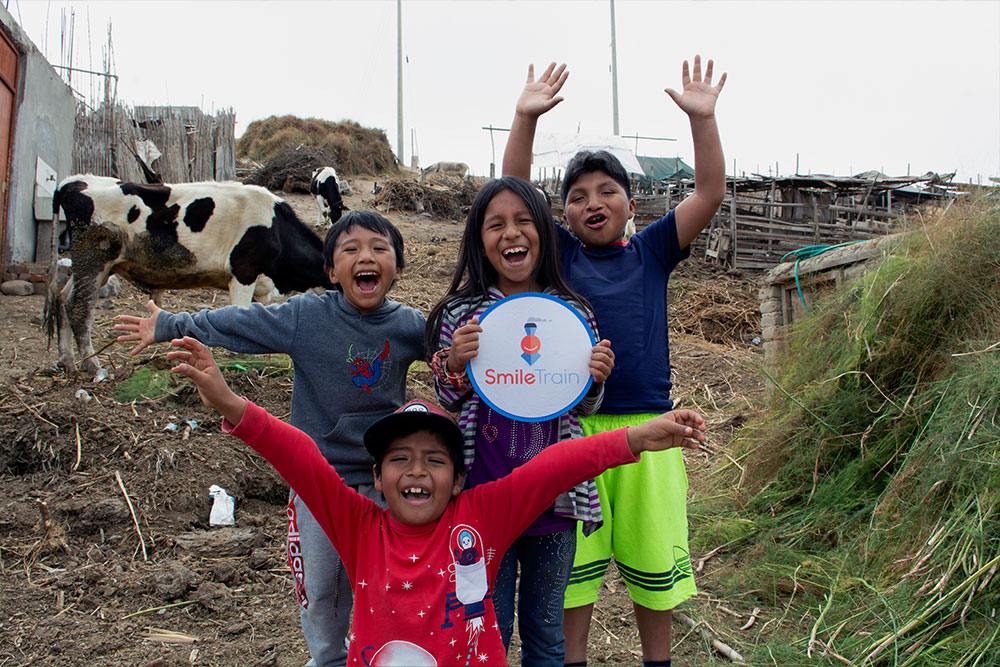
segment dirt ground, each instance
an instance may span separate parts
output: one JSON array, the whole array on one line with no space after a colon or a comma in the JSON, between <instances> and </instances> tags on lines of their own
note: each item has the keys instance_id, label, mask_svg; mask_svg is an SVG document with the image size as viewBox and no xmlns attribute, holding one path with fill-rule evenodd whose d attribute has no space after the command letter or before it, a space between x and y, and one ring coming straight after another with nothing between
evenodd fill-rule
<instances>
[{"instance_id":1,"label":"dirt ground","mask_svg":"<svg viewBox=\"0 0 1000 667\"><path fill-rule=\"evenodd\" d=\"M52 371L57 353L47 348L41 325L42 297L0 296L0 314L7 330L0 360L0 667L19 665L235 665L301 667L308 659L283 548L287 487L262 459L219 429L220 419L202 405L191 387L178 383L161 399L116 400L143 371L168 368L163 346L131 358L125 345L114 343L111 328L117 314L144 312L145 295L126 283L120 295L101 300L96 313L95 344L111 377L101 383ZM700 475L760 402L763 382L755 367L763 358L750 339L759 334L754 283L693 260L683 263L671 281L673 302L686 304L674 317L671 350L678 404L703 411L711 428L706 449L686 456L693 494L698 492ZM407 271L389 296L427 312L446 289L454 264L463 222L397 211L383 212L399 226L407 242ZM613 571L606 578L590 635L590 665L632 665L640 662L639 643L625 586ZM291 382L282 359L273 358L251 366L238 360L227 364L226 375L234 388L279 416L288 417ZM711 569L723 562L720 556L698 575L702 593L684 607L714 618L712 630L737 649L740 628L750 611L711 596ZM674 665L725 664L708 642L674 619ZM227 305L228 296L208 289L166 293L162 307L175 311ZM210 485L223 486L236 500L236 526L209 529ZM353 209L368 207L372 182L358 179L346 203ZM433 397L428 371L413 368L409 387L414 395ZM313 223L317 213L311 196L287 197L303 220ZM706 554L692 553L692 564L703 565ZM516 640L510 664L518 664Z\"/></svg>"}]
</instances>

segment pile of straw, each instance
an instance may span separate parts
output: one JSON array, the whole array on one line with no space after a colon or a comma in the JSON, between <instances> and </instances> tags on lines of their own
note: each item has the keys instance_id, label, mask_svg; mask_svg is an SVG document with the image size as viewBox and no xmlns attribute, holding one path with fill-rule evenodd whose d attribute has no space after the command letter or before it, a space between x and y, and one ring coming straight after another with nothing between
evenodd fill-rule
<instances>
[{"instance_id":1,"label":"pile of straw","mask_svg":"<svg viewBox=\"0 0 1000 667\"><path fill-rule=\"evenodd\" d=\"M852 664L905 665L1000 665L1000 578L1000 416L1000 207L984 199L942 210L930 219L920 219L895 255L832 298L791 332L788 352L769 374L776 388L767 414L743 433L727 466L755 529L742 543L760 564L743 572L742 587L769 590L791 609L795 603L803 607L796 616L809 632L796 642L784 638L758 647L757 657L782 664L823 656Z\"/></svg>"}]
</instances>

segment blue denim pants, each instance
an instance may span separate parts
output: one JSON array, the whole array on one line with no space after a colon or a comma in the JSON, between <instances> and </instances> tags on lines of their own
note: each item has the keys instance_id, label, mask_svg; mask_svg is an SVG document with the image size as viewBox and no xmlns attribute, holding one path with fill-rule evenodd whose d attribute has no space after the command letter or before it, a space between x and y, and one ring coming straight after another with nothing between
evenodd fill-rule
<instances>
[{"instance_id":1,"label":"blue denim pants","mask_svg":"<svg viewBox=\"0 0 1000 667\"><path fill-rule=\"evenodd\" d=\"M563 624L563 609L564 597L575 555L576 527L572 529L548 535L519 537L504 555L494 584L493 603L505 648L509 648L514 624L515 592L517 599L517 611L522 665L562 667L565 655ZM520 575L518 588L518 567L520 563Z\"/></svg>"},{"instance_id":2,"label":"blue denim pants","mask_svg":"<svg viewBox=\"0 0 1000 667\"><path fill-rule=\"evenodd\" d=\"M311 656L305 667L331 667L339 665L346 665L348 649L345 639L349 636L353 601L351 585L340 559L325 533L299 496L292 489L290 493L294 506L301 550L304 592L308 605L304 607L301 600L299 607L301 625ZM385 507L384 497L370 483L352 486L361 494L372 499L381 507Z\"/></svg>"}]
</instances>

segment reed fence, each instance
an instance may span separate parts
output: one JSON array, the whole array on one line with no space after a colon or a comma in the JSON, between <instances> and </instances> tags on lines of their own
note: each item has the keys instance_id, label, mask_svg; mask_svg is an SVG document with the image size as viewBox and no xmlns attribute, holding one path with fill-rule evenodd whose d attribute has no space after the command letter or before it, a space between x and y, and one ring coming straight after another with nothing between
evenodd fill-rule
<instances>
[{"instance_id":1,"label":"reed fence","mask_svg":"<svg viewBox=\"0 0 1000 667\"><path fill-rule=\"evenodd\" d=\"M122 181L176 183L214 180L221 181L235 179L235 114L231 108L212 115L206 114L196 107L130 107L121 103L103 104L95 110L81 102L78 107L74 138L74 172L116 177ZM162 154L147 165L141 159L138 143L150 140Z\"/></svg>"}]
</instances>

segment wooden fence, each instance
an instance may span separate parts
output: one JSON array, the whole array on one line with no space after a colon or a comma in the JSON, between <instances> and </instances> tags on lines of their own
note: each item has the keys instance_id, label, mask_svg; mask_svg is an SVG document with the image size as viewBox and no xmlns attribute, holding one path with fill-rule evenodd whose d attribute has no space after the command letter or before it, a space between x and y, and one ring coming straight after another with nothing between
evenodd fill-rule
<instances>
[{"instance_id":1,"label":"wooden fence","mask_svg":"<svg viewBox=\"0 0 1000 667\"><path fill-rule=\"evenodd\" d=\"M116 177L124 181L177 183L213 180L231 180L235 178L235 115L232 109L221 111L212 116L203 113L195 107L143 107L129 108L119 103L103 104L94 110L81 103L78 108L74 137L74 172ZM162 154L146 166L140 158L138 142L150 140Z\"/></svg>"},{"instance_id":2,"label":"wooden fence","mask_svg":"<svg viewBox=\"0 0 1000 667\"><path fill-rule=\"evenodd\" d=\"M871 178L799 177L727 179L725 198L714 218L692 245L692 254L737 269L772 269L788 252L812 245L835 245L846 242L876 238L892 231L894 221L916 205L955 196L957 190L950 185L950 176L925 175L921 177L879 177ZM663 195L636 195L636 227L640 228L655 220L690 194L694 182L682 181L670 185Z\"/></svg>"}]
</instances>

